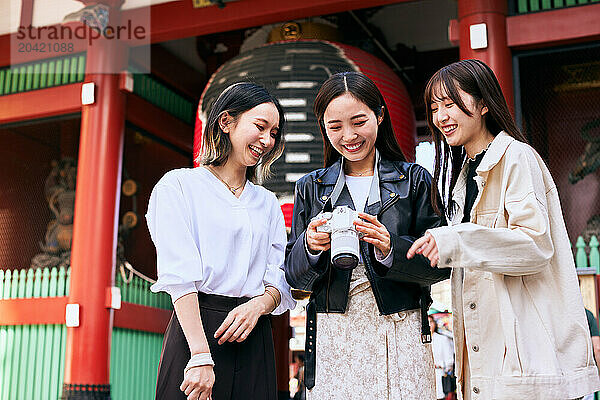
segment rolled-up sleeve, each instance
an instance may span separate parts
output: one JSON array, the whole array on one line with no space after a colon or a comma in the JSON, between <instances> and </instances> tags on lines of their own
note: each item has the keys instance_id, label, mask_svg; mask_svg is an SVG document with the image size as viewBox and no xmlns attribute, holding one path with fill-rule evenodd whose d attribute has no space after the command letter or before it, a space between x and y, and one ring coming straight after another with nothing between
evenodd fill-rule
<instances>
[{"instance_id":1,"label":"rolled-up sleeve","mask_svg":"<svg viewBox=\"0 0 600 400\"><path fill-rule=\"evenodd\" d=\"M158 280L151 288L152 292L166 291L171 297L173 302L184 295L197 291L196 282L202 282L202 260L192 231L190 218L187 205L181 189L176 182L159 182L154 188L150 197L146 218L149 231L156 248Z\"/></svg>"},{"instance_id":2,"label":"rolled-up sleeve","mask_svg":"<svg viewBox=\"0 0 600 400\"><path fill-rule=\"evenodd\" d=\"M289 309L295 308L296 302L292 297L290 287L285 278L285 274L283 269L285 253L285 248L287 240L284 219L281 209L275 199L275 203L271 213L269 239L270 246L267 257L267 268L263 280L264 286L273 286L280 292L281 298L280 305L271 314L278 315L282 314Z\"/></svg>"}]
</instances>

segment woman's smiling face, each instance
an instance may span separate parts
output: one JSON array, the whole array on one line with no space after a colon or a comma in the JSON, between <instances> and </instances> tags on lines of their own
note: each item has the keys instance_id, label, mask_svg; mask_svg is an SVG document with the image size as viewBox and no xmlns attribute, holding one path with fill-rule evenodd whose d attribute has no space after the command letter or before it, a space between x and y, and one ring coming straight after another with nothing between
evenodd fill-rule
<instances>
[{"instance_id":1,"label":"woman's smiling face","mask_svg":"<svg viewBox=\"0 0 600 400\"><path fill-rule=\"evenodd\" d=\"M323 120L327 136L333 147L346 159L351 162L360 161L374 155L378 126L381 121L382 115L378 118L372 110L364 103L358 100L349 93L345 93L331 101L325 110Z\"/></svg>"},{"instance_id":2,"label":"woman's smiling face","mask_svg":"<svg viewBox=\"0 0 600 400\"><path fill-rule=\"evenodd\" d=\"M225 114L222 118L222 128L229 136L232 146L232 151L230 155L230 159L240 165L246 167L254 166L267 153L272 150L275 144L275 139L279 132L279 114L277 109L273 103L263 103L243 113L234 121Z\"/></svg>"},{"instance_id":3,"label":"woman's smiling face","mask_svg":"<svg viewBox=\"0 0 600 400\"><path fill-rule=\"evenodd\" d=\"M461 145L468 148L471 143L479 141L486 132L483 116L487 111L487 107L478 102L470 95L458 88L458 93L463 103L467 109L472 115L468 115L462 110L458 106L445 92L441 87L436 90L439 94L430 105L433 124L437 127L444 136L447 143L451 146L457 146Z\"/></svg>"}]
</instances>

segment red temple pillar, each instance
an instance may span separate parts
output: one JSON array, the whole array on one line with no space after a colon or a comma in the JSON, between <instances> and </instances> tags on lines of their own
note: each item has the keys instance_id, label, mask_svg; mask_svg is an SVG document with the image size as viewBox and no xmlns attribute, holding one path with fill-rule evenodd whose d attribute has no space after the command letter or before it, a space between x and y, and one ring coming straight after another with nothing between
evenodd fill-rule
<instances>
[{"instance_id":1,"label":"red temple pillar","mask_svg":"<svg viewBox=\"0 0 600 400\"><path fill-rule=\"evenodd\" d=\"M460 59L478 59L483 61L491 67L497 77L510 109L514 112L514 99L513 76L511 52L507 44L506 17L508 4L506 0L458 0L459 43ZM486 47L476 48L484 44L476 43L472 44L472 39L476 39L484 34L487 40ZM485 33L481 33L482 26L473 25L485 24ZM475 37L471 36L472 30Z\"/></svg>"},{"instance_id":2,"label":"red temple pillar","mask_svg":"<svg viewBox=\"0 0 600 400\"><path fill-rule=\"evenodd\" d=\"M88 47L85 83L94 83L94 103L82 107L78 166L71 261L71 269L69 303L76 305L67 312L67 338L65 368L65 382L63 396L67 399L110 399L109 367L113 312L106 304L107 288L113 286L118 220L125 114L125 94L119 90L119 74L104 72L126 67L126 50L119 41L101 38L96 40ZM113 13L118 15L118 9L111 9L111 23L115 22ZM69 322L69 311L78 323Z\"/></svg>"}]
</instances>

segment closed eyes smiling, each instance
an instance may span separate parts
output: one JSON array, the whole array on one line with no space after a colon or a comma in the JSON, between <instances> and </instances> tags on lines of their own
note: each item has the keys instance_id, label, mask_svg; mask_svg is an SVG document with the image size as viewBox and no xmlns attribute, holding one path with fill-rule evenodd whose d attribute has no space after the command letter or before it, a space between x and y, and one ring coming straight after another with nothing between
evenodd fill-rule
<instances>
[{"instance_id":1,"label":"closed eyes smiling","mask_svg":"<svg viewBox=\"0 0 600 400\"><path fill-rule=\"evenodd\" d=\"M335 126L329 126L329 129L333 131L336 131L342 128L342 126L337 125ZM366 120L364 121L357 122L353 124L354 126L359 127L363 126L367 121Z\"/></svg>"},{"instance_id":2,"label":"closed eyes smiling","mask_svg":"<svg viewBox=\"0 0 600 400\"><path fill-rule=\"evenodd\" d=\"M456 103L451 102L450 102L443 105L447 108L453 107L452 106ZM438 111L438 108L436 107L432 107L431 110L432 113L434 113Z\"/></svg>"}]
</instances>

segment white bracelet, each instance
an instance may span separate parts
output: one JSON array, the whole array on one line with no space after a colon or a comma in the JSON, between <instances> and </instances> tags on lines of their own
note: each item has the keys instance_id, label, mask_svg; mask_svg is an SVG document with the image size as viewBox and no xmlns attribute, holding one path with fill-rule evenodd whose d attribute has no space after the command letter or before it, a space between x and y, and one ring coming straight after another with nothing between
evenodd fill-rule
<instances>
[{"instance_id":1,"label":"white bracelet","mask_svg":"<svg viewBox=\"0 0 600 400\"><path fill-rule=\"evenodd\" d=\"M184 375L190 369L196 367L209 365L214 367L214 361L212 360L211 353L207 352L208 353L199 353L192 356L188 362L184 370Z\"/></svg>"}]
</instances>

